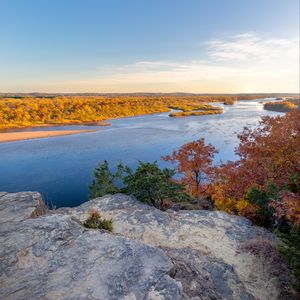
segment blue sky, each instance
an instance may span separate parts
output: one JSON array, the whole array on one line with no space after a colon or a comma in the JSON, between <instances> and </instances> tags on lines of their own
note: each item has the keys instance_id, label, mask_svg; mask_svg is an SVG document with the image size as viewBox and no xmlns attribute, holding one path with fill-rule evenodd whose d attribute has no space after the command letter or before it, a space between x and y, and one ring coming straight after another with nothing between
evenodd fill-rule
<instances>
[{"instance_id":1,"label":"blue sky","mask_svg":"<svg viewBox=\"0 0 300 300\"><path fill-rule=\"evenodd\" d=\"M127 0L0 0L0 92L133 92L137 91L162 92L173 92L177 91L194 92L299 92L299 0Z\"/></svg>"}]
</instances>

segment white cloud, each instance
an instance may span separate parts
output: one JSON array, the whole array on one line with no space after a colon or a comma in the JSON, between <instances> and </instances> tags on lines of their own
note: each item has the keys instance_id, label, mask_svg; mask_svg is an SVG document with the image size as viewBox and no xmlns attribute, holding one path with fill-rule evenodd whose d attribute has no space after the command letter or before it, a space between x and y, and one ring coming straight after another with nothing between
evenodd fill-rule
<instances>
[{"instance_id":1,"label":"white cloud","mask_svg":"<svg viewBox=\"0 0 300 300\"><path fill-rule=\"evenodd\" d=\"M230 61L234 60L243 61L251 61L255 60L260 62L263 61L272 61L270 60L286 57L296 58L299 54L299 39L297 38L290 39L276 38L264 38L254 33L246 33L242 34L236 35L228 39L218 40L213 40L206 43L208 47L208 53L211 58L218 61Z\"/></svg>"},{"instance_id":2,"label":"white cloud","mask_svg":"<svg viewBox=\"0 0 300 300\"><path fill-rule=\"evenodd\" d=\"M226 38L210 40L202 45L201 54L198 59L187 61L138 61L130 64L118 65L107 65L98 67L96 71L85 79L52 82L42 83L40 89L49 91L108 92L133 92L138 91L161 92L169 92L180 91L200 93L202 92L219 93L260 92L299 92L299 38L280 38L276 37L266 38L254 33L243 33ZM27 88L32 88L27 84Z\"/></svg>"},{"instance_id":3,"label":"white cloud","mask_svg":"<svg viewBox=\"0 0 300 300\"><path fill-rule=\"evenodd\" d=\"M107 91L117 90L126 92L135 91L158 91L223 92L290 92L299 92L299 40L295 38L266 38L254 33L243 33L226 39L212 40L205 43L202 52L202 59L181 62L173 61L140 61L130 64L114 66L105 66L98 68L97 78L91 81L77 82L78 85L93 86L95 90L102 88Z\"/></svg>"}]
</instances>

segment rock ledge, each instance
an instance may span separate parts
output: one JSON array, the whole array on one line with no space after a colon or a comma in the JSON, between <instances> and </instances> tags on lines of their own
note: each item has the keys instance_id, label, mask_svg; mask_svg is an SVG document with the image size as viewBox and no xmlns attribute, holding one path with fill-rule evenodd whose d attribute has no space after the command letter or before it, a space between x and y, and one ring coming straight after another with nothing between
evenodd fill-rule
<instances>
[{"instance_id":1,"label":"rock ledge","mask_svg":"<svg viewBox=\"0 0 300 300\"><path fill-rule=\"evenodd\" d=\"M33 192L12 193L0 193L0 258L0 299L154 299L278 299L289 299L289 284L281 278L290 278L287 269L280 268L268 258L251 254L241 250L247 241L264 240L266 244L276 245L277 239L267 230L254 226L246 219L216 211L171 211L163 212L143 204L128 196L119 194L106 196L89 201L76 208L65 208L54 211L47 211L40 194ZM113 219L113 234L84 228L81 224L92 208L97 208L103 217Z\"/></svg>"}]
</instances>

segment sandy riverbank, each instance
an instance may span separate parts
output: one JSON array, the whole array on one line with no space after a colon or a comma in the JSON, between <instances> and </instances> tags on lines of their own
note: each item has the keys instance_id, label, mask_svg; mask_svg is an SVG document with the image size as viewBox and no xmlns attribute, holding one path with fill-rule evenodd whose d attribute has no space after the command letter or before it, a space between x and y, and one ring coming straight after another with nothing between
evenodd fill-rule
<instances>
[{"instance_id":1,"label":"sandy riverbank","mask_svg":"<svg viewBox=\"0 0 300 300\"><path fill-rule=\"evenodd\" d=\"M26 140L30 139L43 138L53 137L57 136L70 135L88 132L93 132L96 130L53 130L49 131L32 131L12 132L6 132L0 133L0 143L7 142L9 142L21 140Z\"/></svg>"}]
</instances>

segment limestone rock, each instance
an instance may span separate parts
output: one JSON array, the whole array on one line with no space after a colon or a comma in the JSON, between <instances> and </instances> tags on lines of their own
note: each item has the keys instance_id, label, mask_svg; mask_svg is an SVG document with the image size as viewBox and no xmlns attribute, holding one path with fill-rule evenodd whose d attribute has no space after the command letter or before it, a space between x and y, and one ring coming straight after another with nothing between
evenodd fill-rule
<instances>
[{"instance_id":1,"label":"limestone rock","mask_svg":"<svg viewBox=\"0 0 300 300\"><path fill-rule=\"evenodd\" d=\"M31 218L35 211L40 209L41 197L36 193L3 194L0 200L1 221L0 278L0 299L141 299L180 299L181 291L181 284L173 279L168 274L173 266L170 259L166 256L162 250L121 237L86 229L68 215L48 214L35 218Z\"/></svg>"},{"instance_id":2,"label":"limestone rock","mask_svg":"<svg viewBox=\"0 0 300 300\"><path fill-rule=\"evenodd\" d=\"M103 217L113 220L114 228L114 233L146 244L164 249L165 253L170 257L177 268L177 273L173 277L181 282L183 286L183 295L188 299L279 299L290 298L285 293L287 282L282 282L282 278L290 278L285 269L281 269L282 266L274 266L268 257L258 257L250 253L241 251L243 244L250 240L261 239L276 246L277 240L273 234L261 227L253 226L250 221L244 218L217 211L198 210L188 211L161 211L140 202L129 196L119 194L117 195L109 195L89 201L78 207L63 210L79 220L84 220L92 208L98 209ZM280 272L284 276L277 276Z\"/></svg>"},{"instance_id":3,"label":"limestone rock","mask_svg":"<svg viewBox=\"0 0 300 300\"><path fill-rule=\"evenodd\" d=\"M122 299L126 300L143 299L153 300L164 299L262 299L285 299L289 296L281 280L281 275L289 279L284 269L280 269L269 260L243 251L243 246L247 241L259 238L276 245L277 239L265 229L253 226L246 219L216 211L168 211L164 212L143 204L128 196L122 195L109 195L89 201L76 208L65 208L53 211L47 210L40 195L34 192L12 193L0 193L0 299ZM89 211L94 208L99 209L101 216L113 220L113 233L83 228L82 223L87 217Z\"/></svg>"}]
</instances>

